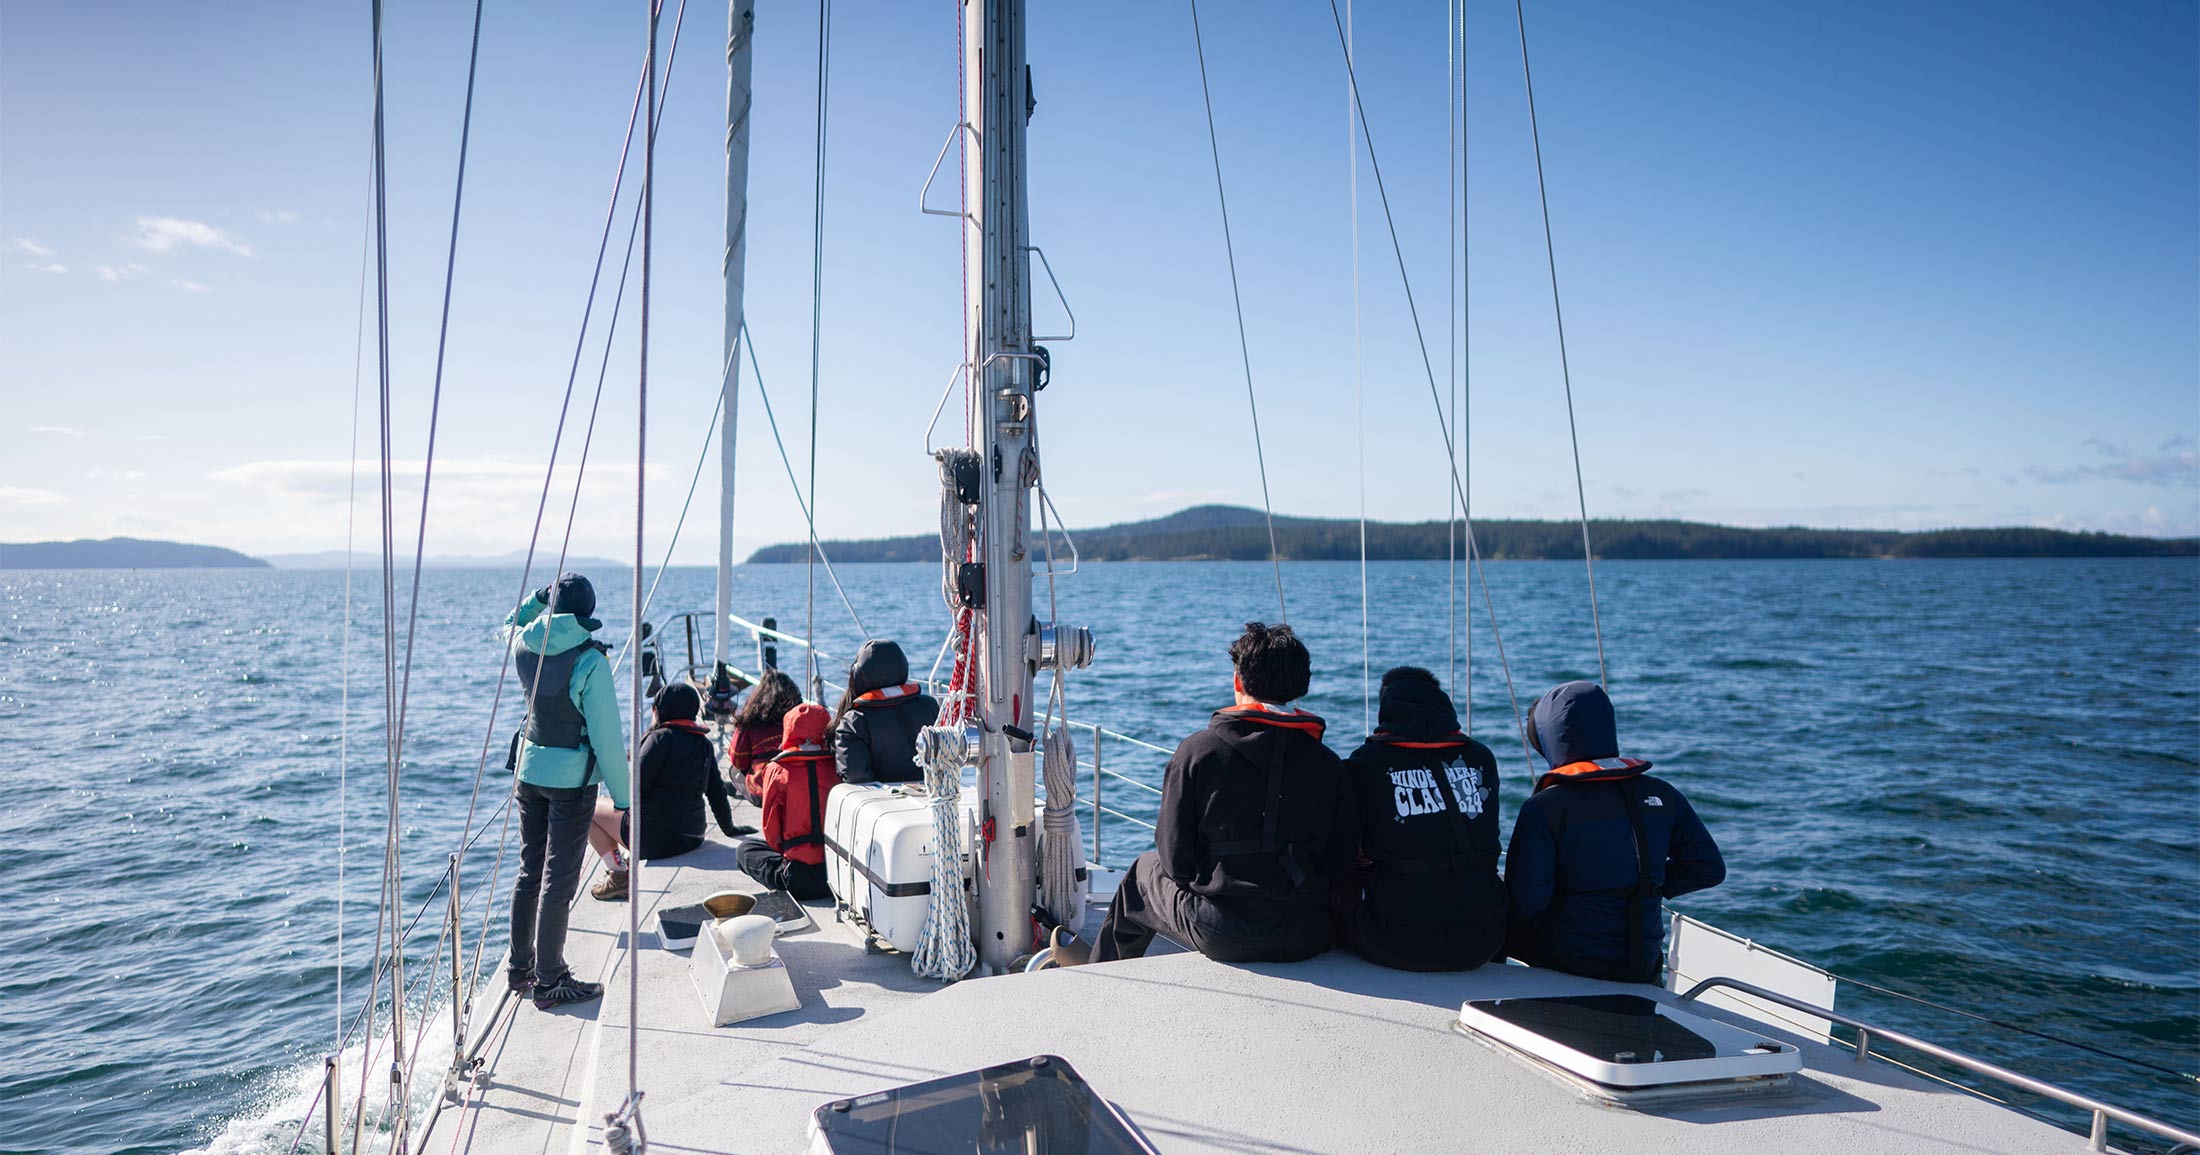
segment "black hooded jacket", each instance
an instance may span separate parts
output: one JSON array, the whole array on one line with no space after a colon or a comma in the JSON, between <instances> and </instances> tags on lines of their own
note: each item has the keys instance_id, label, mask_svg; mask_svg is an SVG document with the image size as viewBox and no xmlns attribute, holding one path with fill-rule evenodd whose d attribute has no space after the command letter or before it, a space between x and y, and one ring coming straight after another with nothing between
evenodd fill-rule
<instances>
[{"instance_id":1,"label":"black hooded jacket","mask_svg":"<svg viewBox=\"0 0 2200 1155\"><path fill-rule=\"evenodd\" d=\"M1724 879L1725 865L1716 843L1685 797L1666 781L1645 774L1650 762L1620 757L1612 706L1601 688L1590 682L1571 682L1548 691L1533 707L1528 723L1537 748L1551 766L1520 810L1508 848L1506 878L1513 905L1514 936L1534 957L1511 951L1524 961L1594 976L1654 981L1664 933L1659 900L1713 887ZM1637 957L1628 958L1630 941L1637 945Z\"/></svg>"},{"instance_id":2,"label":"black hooded jacket","mask_svg":"<svg viewBox=\"0 0 2200 1155\"><path fill-rule=\"evenodd\" d=\"M851 669L848 690L849 700L833 727L835 755L841 781L855 783L914 782L923 777L915 755L918 732L938 719L939 703L908 682L908 661L898 644L887 639L864 643Z\"/></svg>"},{"instance_id":3,"label":"black hooded jacket","mask_svg":"<svg viewBox=\"0 0 2200 1155\"><path fill-rule=\"evenodd\" d=\"M1360 903L1349 939L1378 961L1399 960L1434 969L1468 968L1490 960L1503 942L1508 904L1505 886L1499 876L1498 772L1492 751L1462 733L1450 699L1433 679L1387 679L1381 693L1378 731L1345 761L1359 819Z\"/></svg>"},{"instance_id":4,"label":"black hooded jacket","mask_svg":"<svg viewBox=\"0 0 2200 1155\"><path fill-rule=\"evenodd\" d=\"M1349 875L1357 840L1356 823L1340 760L1322 742L1323 721L1307 712L1275 713L1255 707L1234 707L1216 712L1208 727L1181 742L1166 770L1155 840L1163 872L1189 892L1223 904L1304 908L1324 918L1332 893Z\"/></svg>"},{"instance_id":5,"label":"black hooded jacket","mask_svg":"<svg viewBox=\"0 0 2200 1155\"><path fill-rule=\"evenodd\" d=\"M660 722L641 737L635 787L644 815L639 856L646 860L676 856L700 847L705 841L705 803L722 831L730 837L735 832L729 802L719 771L715 747L703 729L691 721Z\"/></svg>"}]
</instances>

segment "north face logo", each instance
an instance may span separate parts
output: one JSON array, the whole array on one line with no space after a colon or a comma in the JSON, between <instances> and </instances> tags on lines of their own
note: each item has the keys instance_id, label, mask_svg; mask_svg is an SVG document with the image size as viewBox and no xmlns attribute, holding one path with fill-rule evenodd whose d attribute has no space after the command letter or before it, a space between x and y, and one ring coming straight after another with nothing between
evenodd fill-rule
<instances>
[{"instance_id":1,"label":"north face logo","mask_svg":"<svg viewBox=\"0 0 2200 1155\"><path fill-rule=\"evenodd\" d=\"M1644 799L1644 805L1656 807L1662 807L1663 803L1661 797L1654 796L1649 796Z\"/></svg>"}]
</instances>

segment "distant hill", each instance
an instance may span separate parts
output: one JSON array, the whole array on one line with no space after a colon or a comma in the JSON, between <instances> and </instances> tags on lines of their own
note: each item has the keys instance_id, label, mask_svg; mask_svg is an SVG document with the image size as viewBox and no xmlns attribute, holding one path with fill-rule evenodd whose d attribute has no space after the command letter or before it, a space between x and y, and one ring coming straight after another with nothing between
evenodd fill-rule
<instances>
[{"instance_id":1,"label":"distant hill","mask_svg":"<svg viewBox=\"0 0 2200 1155\"><path fill-rule=\"evenodd\" d=\"M493 569L517 571L527 562L524 550L498 556L456 555L429 555L423 564L430 569ZM290 570L343 570L346 566L346 553L339 550L310 553L269 554L265 560L276 568ZM591 574L631 572L632 563L585 557L567 557L564 570ZM354 569L379 570L380 554L360 552L350 556ZM557 562L555 549L537 552L534 562L535 569L544 573ZM408 556L397 559L398 569L408 571L412 568L412 559Z\"/></svg>"},{"instance_id":2,"label":"distant hill","mask_svg":"<svg viewBox=\"0 0 2200 1155\"><path fill-rule=\"evenodd\" d=\"M0 543L0 569L155 569L178 568L268 568L269 563L231 550L212 546L128 538L99 539L62 542Z\"/></svg>"},{"instance_id":3,"label":"distant hill","mask_svg":"<svg viewBox=\"0 0 2200 1155\"><path fill-rule=\"evenodd\" d=\"M1635 559L2090 557L2200 556L2200 539L2163 539L2028 528L1955 529L1917 532L1804 528L1739 528L1676 520L1591 520L1590 532L1598 558ZM1079 553L1086 560L1266 560L1270 553L1266 522L1260 509L1206 504L1155 519L1074 531ZM1580 524L1573 521L1477 520L1474 525L1478 547L1491 560L1578 559L1582 556ZM1358 521L1277 516L1275 526L1278 552L1287 560L1356 560L1360 555ZM1421 560L1446 558L1450 539L1445 521L1405 523L1367 522L1367 556L1379 560ZM824 542L825 553L837 562L935 561L939 555L935 535ZM803 542L767 546L748 557L751 563L800 563L807 552Z\"/></svg>"}]
</instances>

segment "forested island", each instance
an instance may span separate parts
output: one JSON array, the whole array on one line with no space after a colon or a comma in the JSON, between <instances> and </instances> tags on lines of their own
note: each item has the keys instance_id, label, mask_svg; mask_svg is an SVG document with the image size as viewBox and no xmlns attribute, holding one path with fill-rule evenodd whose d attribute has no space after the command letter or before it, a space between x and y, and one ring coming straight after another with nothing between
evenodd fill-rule
<instances>
[{"instance_id":1,"label":"forested island","mask_svg":"<svg viewBox=\"0 0 2200 1155\"><path fill-rule=\"evenodd\" d=\"M36 570L63 569L267 568L269 563L229 549L212 546L118 537L109 539L20 543L0 543L0 569Z\"/></svg>"},{"instance_id":2,"label":"forested island","mask_svg":"<svg viewBox=\"0 0 2200 1155\"><path fill-rule=\"evenodd\" d=\"M2200 538L2166 539L2018 527L1919 531L1731 527L1677 520L1591 520L1589 532L1599 559L1732 559L2104 557L2200 557ZM1207 504L1155 519L1074 531L1082 559L1112 561L1266 560L1270 554L1266 519L1259 509ZM1477 520L1473 528L1483 556L1491 560L1581 559L1581 526L1577 521ZM1360 523L1353 519L1275 517L1276 548L1285 560L1357 560L1360 555ZM1378 560L1429 560L1449 557L1458 523L1435 522L1367 522L1367 557ZM826 541L823 551L836 562L937 561L938 537L929 534L876 539ZM804 543L784 543L758 549L749 563L790 563L805 560Z\"/></svg>"}]
</instances>

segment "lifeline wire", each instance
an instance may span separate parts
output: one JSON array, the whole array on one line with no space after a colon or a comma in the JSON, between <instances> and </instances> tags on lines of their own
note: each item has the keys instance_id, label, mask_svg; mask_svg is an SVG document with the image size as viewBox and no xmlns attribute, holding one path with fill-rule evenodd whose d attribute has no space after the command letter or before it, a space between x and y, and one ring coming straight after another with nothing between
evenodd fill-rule
<instances>
[{"instance_id":1,"label":"lifeline wire","mask_svg":"<svg viewBox=\"0 0 2200 1155\"><path fill-rule=\"evenodd\" d=\"M1346 26L1335 0L1330 0L1333 22L1344 57L1361 135L1367 139L1370 168L1376 183L1424 369L1429 394L1439 417L1438 427L1444 437L1448 463L1458 460L1435 378L1393 214L1388 203L1387 192L1363 105L1358 99L1356 78ZM1523 750L1532 774L1534 759L1510 670L1488 585L1470 520L1464 522L1469 562L1480 583ZM1451 467L1451 485L1458 490L1461 485L1458 470Z\"/></svg>"},{"instance_id":2,"label":"lifeline wire","mask_svg":"<svg viewBox=\"0 0 2200 1155\"><path fill-rule=\"evenodd\" d=\"M1189 0L1191 22L1199 68L1226 253L1231 282L1240 347L1263 499L1270 554L1278 601L1279 621L1288 624L1285 594L1255 393L1238 275L1236 266L1211 96L1197 10L1197 0Z\"/></svg>"},{"instance_id":3,"label":"lifeline wire","mask_svg":"<svg viewBox=\"0 0 2200 1155\"><path fill-rule=\"evenodd\" d=\"M819 384L820 377L825 183L827 147L831 0L819 0L819 10L813 222L813 304L810 373L809 501L805 505L810 541L814 544L805 560L806 606L805 638L814 643L815 500L816 496ZM805 648L807 678L813 687L817 676L814 645Z\"/></svg>"},{"instance_id":4,"label":"lifeline wire","mask_svg":"<svg viewBox=\"0 0 2200 1155\"><path fill-rule=\"evenodd\" d=\"M1593 627L1598 658L1599 680L1609 690L1588 523L1581 462L1570 376L1547 194L1536 113L1522 0L1515 0L1526 100L1530 121L1547 258L1573 459Z\"/></svg>"}]
</instances>

